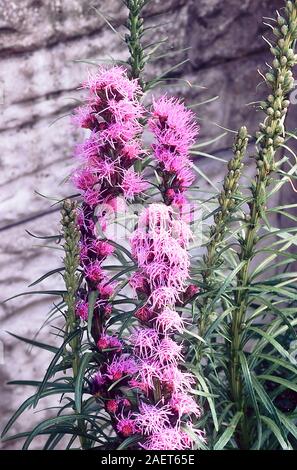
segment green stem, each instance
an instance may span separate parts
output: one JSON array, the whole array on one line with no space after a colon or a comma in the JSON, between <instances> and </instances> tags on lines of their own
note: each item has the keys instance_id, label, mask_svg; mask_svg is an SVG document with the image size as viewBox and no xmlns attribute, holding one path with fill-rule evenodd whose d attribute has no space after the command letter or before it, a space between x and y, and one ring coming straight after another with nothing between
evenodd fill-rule
<instances>
[{"instance_id":1,"label":"green stem","mask_svg":"<svg viewBox=\"0 0 297 470\"><path fill-rule=\"evenodd\" d=\"M76 224L76 202L71 200L65 200L63 204L61 225L62 224L64 239L64 249L65 253L64 262L65 267L64 278L66 293L64 296L64 300L67 307L67 313L65 330L66 330L65 334L67 335L78 331L79 326L75 311L76 300L76 296L79 285L79 277L77 272L79 265L79 244L80 234ZM77 334L70 342L72 360L73 382L75 384L79 369L80 355L80 334ZM78 422L78 427L82 433L86 433L87 430L84 421L80 419ZM82 449L88 448L88 441L82 436L79 437Z\"/></svg>"},{"instance_id":2,"label":"green stem","mask_svg":"<svg viewBox=\"0 0 297 470\"><path fill-rule=\"evenodd\" d=\"M127 28L130 34L127 34L125 39L130 53L129 63L131 67L131 74L132 78L138 78L143 89L144 87L144 83L143 78L140 76L144 69L146 60L143 48L141 42L144 31L143 24L142 11L148 0L125 0L125 3L129 11L129 14L127 22Z\"/></svg>"},{"instance_id":3,"label":"green stem","mask_svg":"<svg viewBox=\"0 0 297 470\"><path fill-rule=\"evenodd\" d=\"M218 210L214 217L214 223L210 229L210 238L207 247L207 251L203 258L204 268L202 274L204 287L203 287L205 295L202 299L202 304L199 325L199 335L203 338L212 319L212 299L216 293L219 285L216 281L216 273L222 263L221 254L222 244L233 214L236 210L237 204L236 196L238 191L238 184L243 166L242 161L246 152L248 142L247 131L246 127L241 127L236 137L233 148L234 157L228 162L228 172L224 179L223 189L218 198L219 204ZM203 355L203 344L200 344L198 351L198 363L200 363Z\"/></svg>"},{"instance_id":4,"label":"green stem","mask_svg":"<svg viewBox=\"0 0 297 470\"><path fill-rule=\"evenodd\" d=\"M232 313L230 355L230 385L232 397L237 410L243 412L243 416L240 422L237 438L239 448L247 450L250 446L249 432L246 417L246 405L244 393L244 386L240 363L240 356L243 352L243 342L245 335L245 324L249 300L250 271L251 263L255 255L255 247L258 241L258 233L262 219L265 215L267 199L267 189L271 182L272 173L276 170L278 165L275 160L276 151L284 141L284 122L289 104L286 96L294 86L294 82L291 69L296 63L296 56L293 49L297 35L297 2L287 1L285 11L285 18L278 14L276 26L273 31L277 39L276 45L270 49L275 58L271 68L265 77L267 83L273 90L265 102L261 103L261 107L268 115L260 126L260 130L257 134L259 146L257 153L257 174L251 188L252 197L249 214L246 218L246 226L244 235L241 241L241 247L239 255L239 260L243 265L237 276L237 289L235 295L235 307Z\"/></svg>"}]
</instances>

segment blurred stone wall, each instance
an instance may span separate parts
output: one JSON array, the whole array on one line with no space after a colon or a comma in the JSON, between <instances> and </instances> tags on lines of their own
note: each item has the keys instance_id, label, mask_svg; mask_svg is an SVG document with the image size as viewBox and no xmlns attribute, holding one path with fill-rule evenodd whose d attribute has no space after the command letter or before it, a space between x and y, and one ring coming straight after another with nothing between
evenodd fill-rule
<instances>
[{"instance_id":1,"label":"blurred stone wall","mask_svg":"<svg viewBox=\"0 0 297 470\"><path fill-rule=\"evenodd\" d=\"M112 57L122 59L127 57L125 46L119 36L115 35L90 5L116 19L114 25L121 24L127 13L120 0L20 0L16 1L0 0L0 177L1 193L0 296L1 300L25 290L30 283L50 269L61 265L61 252L36 246L41 242L28 236L25 230L40 234L56 234L58 229L58 212L47 199L38 196L34 191L57 198L71 193L71 188L62 182L70 171L73 146L83 136L69 124L69 116L56 120L62 116L69 114L79 96L77 88L92 66L78 61ZM188 49L151 63L147 74L152 76L172 67L178 62L188 59L186 63L170 72L168 77L183 79L177 87L169 87L169 91L186 97L186 103L201 102L219 94L219 99L197 109L201 127L201 140L219 135L223 131L212 123L235 130L244 122L253 132L259 117L254 108L246 104L260 99L265 87L257 85L262 81L256 70L265 66L267 46L260 36L267 30L262 23L262 16L272 16L274 10L283 6L283 0L152 0L146 11L147 25L163 23L162 28L150 30L149 42L168 38L164 48ZM5 382L18 378L42 378L49 355L27 347L6 334L6 330L29 337L34 336L43 322L53 299L47 296L29 296L15 299L1 307L0 381L1 389L1 428L11 413L31 390L6 387ZM223 177L224 166L199 156L199 165L214 183L220 183ZM232 139L229 134L208 149L224 155ZM55 276L41 283L37 288L50 289L62 285L60 276ZM14 427L14 431L21 431L34 420L32 413L26 416ZM41 341L56 342L50 331L46 326L39 335ZM5 448L18 447L13 443L6 443ZM205 88L187 85L185 80ZM297 116L293 105L291 120Z\"/></svg>"}]
</instances>

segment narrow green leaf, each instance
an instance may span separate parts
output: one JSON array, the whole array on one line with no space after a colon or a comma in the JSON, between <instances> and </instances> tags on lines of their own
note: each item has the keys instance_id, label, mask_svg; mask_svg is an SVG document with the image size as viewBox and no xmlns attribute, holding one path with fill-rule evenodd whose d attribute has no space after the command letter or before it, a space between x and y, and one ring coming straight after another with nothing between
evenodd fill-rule
<instances>
[{"instance_id":1,"label":"narrow green leaf","mask_svg":"<svg viewBox=\"0 0 297 470\"><path fill-rule=\"evenodd\" d=\"M243 414L242 412L237 412L226 429L221 436L214 446L214 450L222 450L230 440L231 438L234 434L236 430L238 424Z\"/></svg>"},{"instance_id":2,"label":"narrow green leaf","mask_svg":"<svg viewBox=\"0 0 297 470\"><path fill-rule=\"evenodd\" d=\"M270 428L272 432L275 436L280 444L283 450L288 450L292 449L290 445L287 441L285 441L282 435L282 433L280 429L272 419L266 416L261 416L262 421Z\"/></svg>"},{"instance_id":3,"label":"narrow green leaf","mask_svg":"<svg viewBox=\"0 0 297 470\"><path fill-rule=\"evenodd\" d=\"M75 382L75 404L77 413L81 413L82 409L82 394L84 377L85 371L89 364L93 356L93 352L86 352L82 357L79 365L79 369Z\"/></svg>"},{"instance_id":4,"label":"narrow green leaf","mask_svg":"<svg viewBox=\"0 0 297 470\"><path fill-rule=\"evenodd\" d=\"M9 335L21 341L31 345L42 349L47 350L53 353L57 353L58 349L57 347L43 343L23 337L17 335L12 333L8 332Z\"/></svg>"}]
</instances>

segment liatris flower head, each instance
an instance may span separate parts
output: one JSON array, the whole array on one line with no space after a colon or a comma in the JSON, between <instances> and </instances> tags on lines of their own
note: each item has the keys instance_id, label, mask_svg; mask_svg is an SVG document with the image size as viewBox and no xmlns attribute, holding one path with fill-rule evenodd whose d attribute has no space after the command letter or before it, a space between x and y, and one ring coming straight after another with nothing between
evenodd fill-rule
<instances>
[{"instance_id":1,"label":"liatris flower head","mask_svg":"<svg viewBox=\"0 0 297 470\"><path fill-rule=\"evenodd\" d=\"M82 300L78 300L80 301L77 301L75 309L76 313L77 316L81 319L85 321L88 319L88 303Z\"/></svg>"},{"instance_id":2,"label":"liatris flower head","mask_svg":"<svg viewBox=\"0 0 297 470\"><path fill-rule=\"evenodd\" d=\"M135 420L130 418L131 417L122 417L118 419L117 427L117 431L124 437L128 437L133 435L137 433L137 430Z\"/></svg>"},{"instance_id":3,"label":"liatris flower head","mask_svg":"<svg viewBox=\"0 0 297 470\"><path fill-rule=\"evenodd\" d=\"M97 288L100 294L101 299L108 299L113 295L115 287L116 287L116 283L111 283L104 279L104 280L100 282L97 286Z\"/></svg>"},{"instance_id":4,"label":"liatris flower head","mask_svg":"<svg viewBox=\"0 0 297 470\"><path fill-rule=\"evenodd\" d=\"M150 436L141 446L146 450L183 450L192 449L194 441L189 438L187 434L178 427L168 427L159 430L155 433Z\"/></svg>"},{"instance_id":5,"label":"liatris flower head","mask_svg":"<svg viewBox=\"0 0 297 470\"><path fill-rule=\"evenodd\" d=\"M153 359L140 361L139 366L139 370L137 378L138 383L141 384L142 389L146 391L146 390L150 390L154 389L156 381L160 381L162 377L162 372L160 367L160 363L158 362L156 357L156 360Z\"/></svg>"},{"instance_id":6,"label":"liatris flower head","mask_svg":"<svg viewBox=\"0 0 297 470\"><path fill-rule=\"evenodd\" d=\"M181 371L176 365L170 364L162 369L161 381L164 385L169 390L173 393L174 392L183 392L187 393L188 389L189 391L195 383L195 378L192 374Z\"/></svg>"},{"instance_id":7,"label":"liatris flower head","mask_svg":"<svg viewBox=\"0 0 297 470\"><path fill-rule=\"evenodd\" d=\"M188 393L182 392L174 392L171 397L169 403L172 409L178 413L179 419L184 415L193 415L198 418L201 414L201 410L197 404L193 397L191 397Z\"/></svg>"},{"instance_id":8,"label":"liatris flower head","mask_svg":"<svg viewBox=\"0 0 297 470\"><path fill-rule=\"evenodd\" d=\"M193 112L187 109L181 101L176 98L168 98L167 96L163 96L157 100L153 99L153 104L152 117L149 122L149 125L152 131L157 135L161 135L165 133L169 136L169 131L173 131L175 138L179 137L185 146L188 147L195 142L195 139L198 133L199 128L195 122L195 117Z\"/></svg>"},{"instance_id":9,"label":"liatris flower head","mask_svg":"<svg viewBox=\"0 0 297 470\"><path fill-rule=\"evenodd\" d=\"M113 254L115 250L115 249L110 243L100 240L96 239L94 240L93 240L91 244L90 249L92 251L98 256L102 258L104 258Z\"/></svg>"},{"instance_id":10,"label":"liatris flower head","mask_svg":"<svg viewBox=\"0 0 297 470\"><path fill-rule=\"evenodd\" d=\"M138 271L134 273L133 273L129 280L129 284L135 292L137 294L144 294L149 295L150 291L149 285L147 280L144 274L139 271Z\"/></svg>"},{"instance_id":11,"label":"liatris flower head","mask_svg":"<svg viewBox=\"0 0 297 470\"><path fill-rule=\"evenodd\" d=\"M124 167L129 166L139 159L141 154L143 153L140 142L136 140L134 140L130 142L125 142L121 149L121 159L124 163Z\"/></svg>"},{"instance_id":12,"label":"liatris flower head","mask_svg":"<svg viewBox=\"0 0 297 470\"><path fill-rule=\"evenodd\" d=\"M122 349L122 343L117 337L108 335L106 334L102 334L99 339L97 343L98 350L113 349L117 352L120 352Z\"/></svg>"},{"instance_id":13,"label":"liatris flower head","mask_svg":"<svg viewBox=\"0 0 297 470\"><path fill-rule=\"evenodd\" d=\"M90 188L92 189L88 189L84 192L83 197L84 202L90 207L93 208L98 205L101 200L101 195L99 190L95 188Z\"/></svg>"},{"instance_id":14,"label":"liatris flower head","mask_svg":"<svg viewBox=\"0 0 297 470\"><path fill-rule=\"evenodd\" d=\"M98 182L99 181L97 176L91 169L87 168L83 168L75 171L72 176L72 181L75 187L83 191L85 191L89 189L89 188L93 188Z\"/></svg>"},{"instance_id":15,"label":"liatris flower head","mask_svg":"<svg viewBox=\"0 0 297 470\"><path fill-rule=\"evenodd\" d=\"M131 404L129 400L125 398L119 397L117 396L116 398L107 400L105 407L107 412L108 412L111 414L116 414L119 410L120 409L125 410L123 409L131 408Z\"/></svg>"},{"instance_id":16,"label":"liatris flower head","mask_svg":"<svg viewBox=\"0 0 297 470\"><path fill-rule=\"evenodd\" d=\"M148 188L148 182L144 181L142 177L131 168L127 169L129 170L124 170L123 173L123 177L121 185L121 188L126 199L132 199L137 195L138 195L144 191Z\"/></svg>"},{"instance_id":17,"label":"liatris flower head","mask_svg":"<svg viewBox=\"0 0 297 470\"><path fill-rule=\"evenodd\" d=\"M115 414L118 410L119 404L119 400L117 399L111 399L107 401L105 407L107 412L111 414Z\"/></svg>"},{"instance_id":18,"label":"liatris flower head","mask_svg":"<svg viewBox=\"0 0 297 470\"><path fill-rule=\"evenodd\" d=\"M159 343L159 336L156 330L147 328L148 329L144 329L140 328L142 329L138 329L132 334L131 341L134 347L134 350L138 357L144 358L150 358L153 354L155 350Z\"/></svg>"},{"instance_id":19,"label":"liatris flower head","mask_svg":"<svg viewBox=\"0 0 297 470\"><path fill-rule=\"evenodd\" d=\"M134 359L128 356L122 355L121 356L114 358L111 363L107 367L107 372L106 374L109 379L114 382L118 380L127 375L132 375L136 373L138 369L138 366Z\"/></svg>"},{"instance_id":20,"label":"liatris flower head","mask_svg":"<svg viewBox=\"0 0 297 470\"><path fill-rule=\"evenodd\" d=\"M88 279L93 282L95 283L99 283L104 277L104 274L100 263L98 262L100 261L96 261L91 263L85 268L85 274L87 278Z\"/></svg>"},{"instance_id":21,"label":"liatris flower head","mask_svg":"<svg viewBox=\"0 0 297 470\"><path fill-rule=\"evenodd\" d=\"M136 414L135 421L137 428L142 435L148 435L159 432L162 429L170 425L170 416L173 416L169 405L152 405L141 402L139 408L139 413Z\"/></svg>"},{"instance_id":22,"label":"liatris flower head","mask_svg":"<svg viewBox=\"0 0 297 470\"><path fill-rule=\"evenodd\" d=\"M108 69L101 66L95 75L89 73L89 78L82 86L89 89L97 96L101 96L105 99L111 99L120 100L125 99L132 100L136 100L136 98L141 96L142 92L141 88L137 80L129 79L126 71L123 67L115 66Z\"/></svg>"},{"instance_id":23,"label":"liatris flower head","mask_svg":"<svg viewBox=\"0 0 297 470\"><path fill-rule=\"evenodd\" d=\"M170 307L174 305L179 299L180 301L180 293L176 291L176 289L170 286L171 287L161 287L154 290L152 292L148 300L148 302L153 310L161 310L169 306Z\"/></svg>"},{"instance_id":24,"label":"liatris flower head","mask_svg":"<svg viewBox=\"0 0 297 470\"><path fill-rule=\"evenodd\" d=\"M183 360L181 353L182 349L182 345L178 344L169 337L165 336L155 348L155 353L161 365L172 364L177 365L177 363Z\"/></svg>"},{"instance_id":25,"label":"liatris flower head","mask_svg":"<svg viewBox=\"0 0 297 470\"><path fill-rule=\"evenodd\" d=\"M170 308L166 306L155 318L155 323L157 331L164 334L174 332L176 331L180 333L184 330L184 322L181 316L177 311Z\"/></svg>"},{"instance_id":26,"label":"liatris flower head","mask_svg":"<svg viewBox=\"0 0 297 470\"><path fill-rule=\"evenodd\" d=\"M83 106L85 107L80 107L76 109L73 117L72 120L75 125L79 127L92 130L96 126L96 122L97 122L95 114L90 106Z\"/></svg>"}]
</instances>

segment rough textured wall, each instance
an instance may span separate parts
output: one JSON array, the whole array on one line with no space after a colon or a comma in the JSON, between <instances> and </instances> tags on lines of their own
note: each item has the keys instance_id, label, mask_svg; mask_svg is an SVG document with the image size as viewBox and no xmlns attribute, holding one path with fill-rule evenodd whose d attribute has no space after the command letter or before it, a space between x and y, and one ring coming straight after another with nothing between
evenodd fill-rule
<instances>
[{"instance_id":1,"label":"rough textured wall","mask_svg":"<svg viewBox=\"0 0 297 470\"><path fill-rule=\"evenodd\" d=\"M37 196L34 190L58 198L71 192L70 187L62 184L70 169L73 145L82 135L72 128L67 117L52 123L59 117L69 113L78 94L76 89L86 74L88 66L74 60L104 58L126 58L125 46L89 5L93 4L100 10L116 18L119 25L127 13L119 0L20 0L16 1L0 0L0 152L1 220L0 270L1 300L24 290L29 283L51 268L59 266L61 252L36 247L39 242L26 235L25 229L41 234L53 234L57 232L58 214L47 199ZM207 88L203 89L182 84L172 90L179 94L186 94L188 102L199 102L219 94L220 99L198 109L201 119L201 138L214 137L222 132L211 121L235 130L243 122L253 131L258 117L253 107L245 104L260 99L262 87L256 87L261 80L256 70L264 64L267 45L260 39L265 30L262 24L262 16L271 16L274 10L283 6L283 0L152 0L147 10L148 25L158 22L165 25L151 32L151 42L168 36L168 43L179 49L191 48L151 64L150 75L170 68L178 61L189 59L187 63L171 72L170 77L178 77ZM29 349L7 335L6 330L29 337L33 336L45 319L52 299L48 297L25 296L1 306L1 336L4 346L4 363L0 365L1 395L1 425L28 393L14 387L13 391L3 384L8 380L31 377L32 373L36 379L42 377L49 355ZM199 164L218 184L222 179L222 166L216 166L209 160L201 158ZM57 275L38 286L44 289L61 285L61 280ZM231 140L227 136L216 144L216 151L225 150ZM55 342L46 327L38 338ZM21 431L29 418L25 417L13 430ZM7 443L8 449L15 444Z\"/></svg>"}]
</instances>

